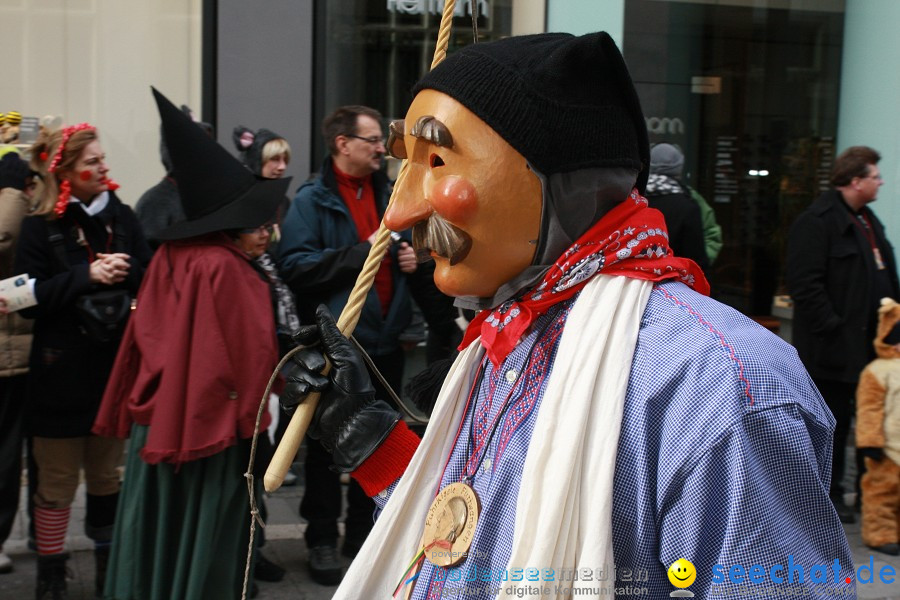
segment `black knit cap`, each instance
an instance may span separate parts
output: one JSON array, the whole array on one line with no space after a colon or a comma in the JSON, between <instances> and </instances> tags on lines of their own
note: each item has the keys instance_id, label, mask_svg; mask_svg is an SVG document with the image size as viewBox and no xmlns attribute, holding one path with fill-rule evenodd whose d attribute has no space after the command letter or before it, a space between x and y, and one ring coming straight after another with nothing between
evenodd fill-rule
<instances>
[{"instance_id":1,"label":"black knit cap","mask_svg":"<svg viewBox=\"0 0 900 600\"><path fill-rule=\"evenodd\" d=\"M636 185L643 193L648 176L649 148L646 126L636 91L620 52L608 33L600 32L577 37L561 33L521 36L467 46L451 54L416 84L413 93L429 88L445 93L464 105L493 129L530 162L532 166L545 176L592 167L627 167L640 172Z\"/></svg>"}]
</instances>

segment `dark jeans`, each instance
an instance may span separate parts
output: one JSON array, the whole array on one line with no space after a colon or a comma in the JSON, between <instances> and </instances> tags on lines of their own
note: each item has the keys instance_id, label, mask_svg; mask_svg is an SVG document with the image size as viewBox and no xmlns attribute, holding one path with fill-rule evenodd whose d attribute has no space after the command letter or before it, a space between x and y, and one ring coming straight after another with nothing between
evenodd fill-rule
<instances>
[{"instance_id":1,"label":"dark jeans","mask_svg":"<svg viewBox=\"0 0 900 600\"><path fill-rule=\"evenodd\" d=\"M0 547L9 536L18 508L21 486L21 467L23 431L23 418L25 402L26 374L0 378Z\"/></svg>"},{"instance_id":2,"label":"dark jeans","mask_svg":"<svg viewBox=\"0 0 900 600\"><path fill-rule=\"evenodd\" d=\"M832 467L830 493L831 497L841 497L845 490L842 484L845 471L845 458L847 442L850 427L855 411L855 400L856 384L843 382L817 379L815 382L827 405L831 411L836 421L833 442ZM858 483L861 473L858 467ZM858 466L861 461L857 461Z\"/></svg>"},{"instance_id":3,"label":"dark jeans","mask_svg":"<svg viewBox=\"0 0 900 600\"><path fill-rule=\"evenodd\" d=\"M328 469L332 463L331 456L320 443L307 437L307 450L305 464L305 491L300 507L300 515L308 521L305 537L308 547L323 545L336 545L338 534L337 521L342 511L340 475ZM372 527L375 504L365 493L356 481L351 479L347 494L348 505L345 523L347 539L362 543ZM404 355L402 349L391 354L372 358L376 366L391 386L399 393L403 373ZM373 375L372 380L376 390L376 397L387 399L386 393Z\"/></svg>"},{"instance_id":4,"label":"dark jeans","mask_svg":"<svg viewBox=\"0 0 900 600\"><path fill-rule=\"evenodd\" d=\"M332 463L331 456L318 441L307 438L307 451L305 464L306 488L300 507L300 515L308 521L305 537L308 546L336 545L338 537L337 519L341 516L342 509L341 486L338 474L333 472L328 468ZM362 490L355 480L351 480L347 494L347 516L345 522L347 539L364 540L373 526L374 503Z\"/></svg>"}]
</instances>

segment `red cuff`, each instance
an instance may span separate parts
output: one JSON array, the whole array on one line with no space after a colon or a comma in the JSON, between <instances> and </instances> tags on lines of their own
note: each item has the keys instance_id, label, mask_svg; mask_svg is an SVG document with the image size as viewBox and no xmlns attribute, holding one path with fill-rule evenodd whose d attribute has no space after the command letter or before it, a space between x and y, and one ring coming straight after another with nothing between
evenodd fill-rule
<instances>
[{"instance_id":1,"label":"red cuff","mask_svg":"<svg viewBox=\"0 0 900 600\"><path fill-rule=\"evenodd\" d=\"M370 497L374 496L389 486L403 474L418 446L421 440L417 435L408 428L405 422L399 421L386 439L351 475L360 485L365 493Z\"/></svg>"}]
</instances>

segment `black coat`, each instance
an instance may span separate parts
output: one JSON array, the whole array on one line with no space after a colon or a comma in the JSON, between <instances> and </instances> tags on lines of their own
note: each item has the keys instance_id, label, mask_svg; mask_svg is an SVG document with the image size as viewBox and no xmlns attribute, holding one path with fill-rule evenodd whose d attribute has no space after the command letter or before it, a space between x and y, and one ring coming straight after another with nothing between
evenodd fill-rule
<instances>
[{"instance_id":1,"label":"black coat","mask_svg":"<svg viewBox=\"0 0 900 600\"><path fill-rule=\"evenodd\" d=\"M686 258L695 261L705 273L709 265L709 260L706 252L702 218L699 206L693 199L688 191L683 188L680 193L653 194L648 190L646 194L649 207L659 210L664 217L669 238L669 245L675 256Z\"/></svg>"},{"instance_id":2,"label":"black coat","mask_svg":"<svg viewBox=\"0 0 900 600\"><path fill-rule=\"evenodd\" d=\"M873 342L877 320L876 312L880 299L876 284L877 270L871 246L862 228L854 223L855 218L844 204L839 190L828 190L799 216L790 229L786 268L787 286L794 302L793 343L806 367L814 379L855 383L862 369L874 357ZM891 294L896 298L900 289L892 247L885 237L883 226L871 210L863 207L862 212L870 224L885 264Z\"/></svg>"},{"instance_id":3,"label":"black coat","mask_svg":"<svg viewBox=\"0 0 900 600\"><path fill-rule=\"evenodd\" d=\"M29 364L28 419L29 433L43 437L73 437L89 435L119 344L119 338L104 344L90 341L79 326L75 306L76 298L88 292L118 288L128 289L135 298L144 272L152 253L133 211L110 193L109 204L94 217L89 216L81 205L70 205L64 216L57 221L70 267L61 265L49 236L53 233L45 216L30 216L23 221L20 240L15 262L15 273L26 273L36 280L35 289L38 305L22 311L23 316L34 319L34 335ZM93 252L125 252L131 256L129 277L119 285L109 286L91 283L89 276L89 249L78 243L78 225ZM112 236L105 226L114 224L118 235Z\"/></svg>"}]
</instances>

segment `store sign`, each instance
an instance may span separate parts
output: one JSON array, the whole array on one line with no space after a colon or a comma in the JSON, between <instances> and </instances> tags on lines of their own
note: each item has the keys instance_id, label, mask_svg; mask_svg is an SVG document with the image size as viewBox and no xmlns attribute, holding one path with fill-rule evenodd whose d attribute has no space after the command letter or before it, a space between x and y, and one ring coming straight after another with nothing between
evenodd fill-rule
<instances>
[{"instance_id":1,"label":"store sign","mask_svg":"<svg viewBox=\"0 0 900 600\"><path fill-rule=\"evenodd\" d=\"M684 123L680 118L658 117L653 117L645 118L648 133L653 134L684 134Z\"/></svg>"},{"instance_id":2,"label":"store sign","mask_svg":"<svg viewBox=\"0 0 900 600\"><path fill-rule=\"evenodd\" d=\"M389 11L407 14L422 14L427 13L435 15L442 15L444 7L444 0L387 0L387 8ZM454 17L461 17L472 13L469 9L471 3L467 1L461 1L456 3L454 10ZM489 11L488 0L478 0L477 4L479 16L488 17Z\"/></svg>"}]
</instances>

